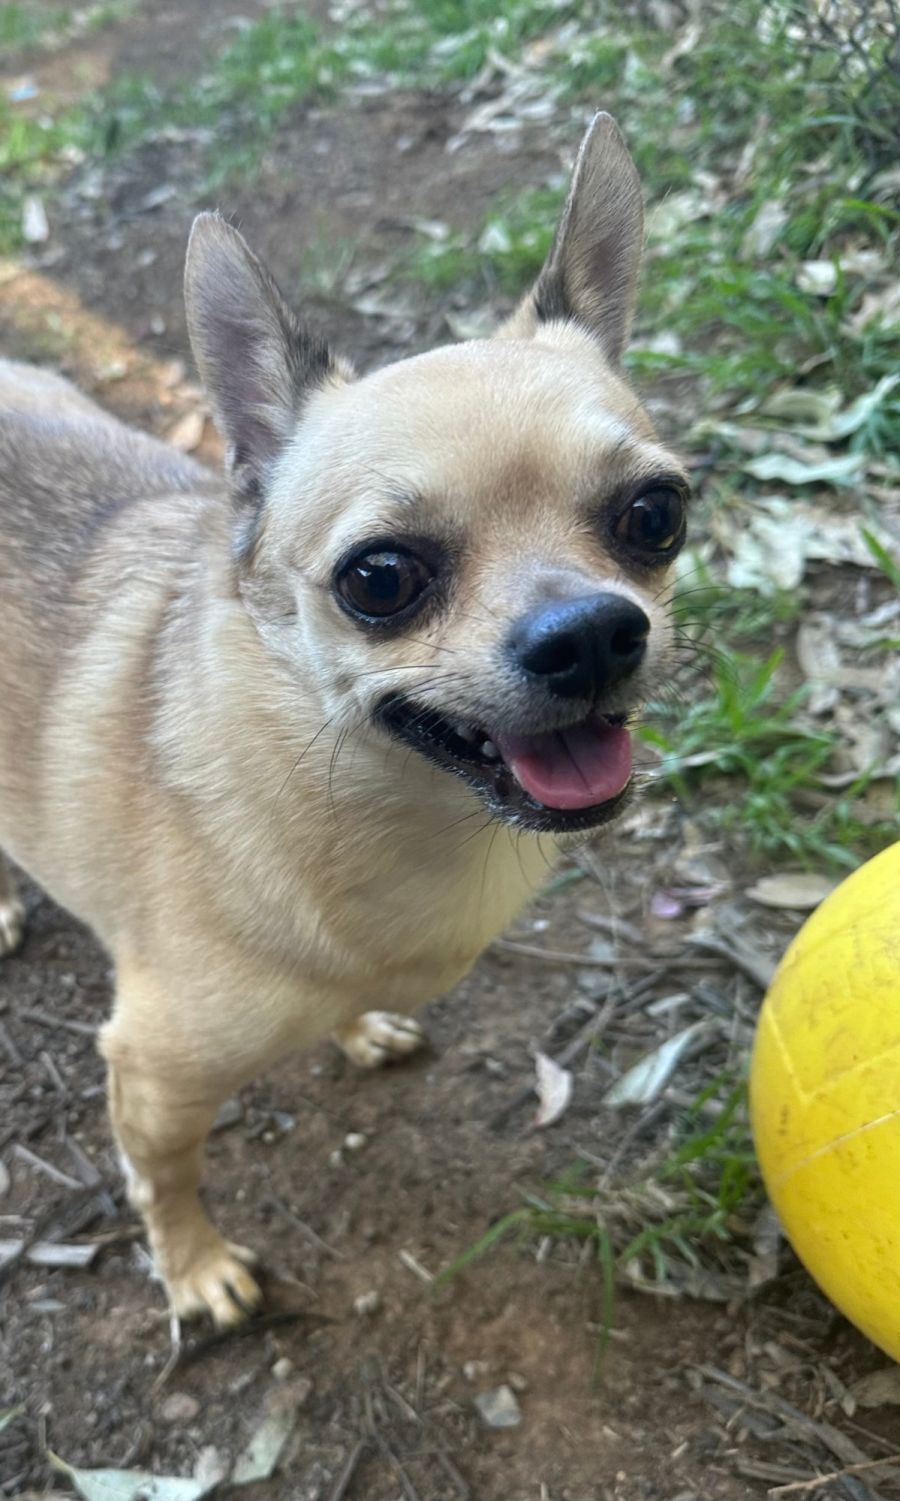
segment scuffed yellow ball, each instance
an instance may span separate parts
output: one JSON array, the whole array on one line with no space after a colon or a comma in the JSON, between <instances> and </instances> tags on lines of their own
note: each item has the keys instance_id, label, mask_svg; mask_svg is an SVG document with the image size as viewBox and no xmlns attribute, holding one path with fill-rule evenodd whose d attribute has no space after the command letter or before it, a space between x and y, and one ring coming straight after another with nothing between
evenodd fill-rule
<instances>
[{"instance_id":1,"label":"scuffed yellow ball","mask_svg":"<svg viewBox=\"0 0 900 1501\"><path fill-rule=\"evenodd\" d=\"M771 1199L798 1256L833 1303L872 1340L896 1360L900 1360L900 842L859 868L824 901L798 933L779 967L762 1010L753 1053L750 1088L751 1114L758 1158Z\"/></svg>"}]
</instances>

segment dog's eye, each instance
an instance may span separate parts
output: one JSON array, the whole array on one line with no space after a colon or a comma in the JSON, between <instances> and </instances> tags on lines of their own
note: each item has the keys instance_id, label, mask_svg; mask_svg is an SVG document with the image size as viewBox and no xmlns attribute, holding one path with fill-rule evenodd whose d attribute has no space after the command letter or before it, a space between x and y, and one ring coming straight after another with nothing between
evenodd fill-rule
<instances>
[{"instance_id":1,"label":"dog's eye","mask_svg":"<svg viewBox=\"0 0 900 1501\"><path fill-rule=\"evenodd\" d=\"M402 613L414 603L431 581L433 575L426 563L414 554L399 550L378 549L355 558L343 571L337 581L338 591L343 601L354 613L368 617L385 618Z\"/></svg>"},{"instance_id":2,"label":"dog's eye","mask_svg":"<svg viewBox=\"0 0 900 1501\"><path fill-rule=\"evenodd\" d=\"M685 524L685 502L683 494L671 485L650 488L631 501L615 522L614 529L616 537L634 550L661 555L672 552L681 540Z\"/></svg>"}]
</instances>

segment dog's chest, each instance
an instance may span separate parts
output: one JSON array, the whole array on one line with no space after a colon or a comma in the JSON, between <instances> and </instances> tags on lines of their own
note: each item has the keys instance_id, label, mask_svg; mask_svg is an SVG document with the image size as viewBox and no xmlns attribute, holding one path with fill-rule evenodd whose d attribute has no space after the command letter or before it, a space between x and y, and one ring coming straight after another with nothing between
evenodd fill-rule
<instances>
[{"instance_id":1,"label":"dog's chest","mask_svg":"<svg viewBox=\"0 0 900 1501\"><path fill-rule=\"evenodd\" d=\"M296 941L305 950L313 971L325 973L352 992L364 987L371 1005L409 1009L452 987L467 972L483 950L515 918L547 873L547 854L533 838L515 844L501 828L494 839L489 835L469 851L449 849L427 861L396 861L385 864L364 859L341 880L320 884L313 912L305 902L295 909Z\"/></svg>"}]
</instances>

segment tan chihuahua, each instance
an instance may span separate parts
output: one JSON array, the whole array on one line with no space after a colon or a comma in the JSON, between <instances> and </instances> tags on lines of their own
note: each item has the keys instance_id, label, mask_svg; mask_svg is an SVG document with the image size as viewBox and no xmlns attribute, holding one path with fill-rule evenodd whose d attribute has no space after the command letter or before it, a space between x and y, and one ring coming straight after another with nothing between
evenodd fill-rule
<instances>
[{"instance_id":1,"label":"tan chihuahua","mask_svg":"<svg viewBox=\"0 0 900 1501\"><path fill-rule=\"evenodd\" d=\"M618 370L635 300L643 229L638 175L613 119L599 113L584 138L554 246L532 292L494 338L439 349L360 377L303 330L239 234L214 214L196 219L187 255L186 304L192 348L229 450L228 485L163 444L126 428L53 374L0 364L0 844L59 901L90 923L115 959L115 1011L102 1033L112 1119L130 1185L175 1312L234 1324L260 1301L251 1252L223 1240L197 1198L205 1139L222 1100L282 1053L333 1033L353 1060L367 1066L414 1049L422 1035L409 1013L457 982L538 886L559 836L597 828L622 808L633 772L629 724L671 656L670 568L684 537L687 480ZM23 915L4 866L0 871L0 953L17 943Z\"/></svg>"}]
</instances>

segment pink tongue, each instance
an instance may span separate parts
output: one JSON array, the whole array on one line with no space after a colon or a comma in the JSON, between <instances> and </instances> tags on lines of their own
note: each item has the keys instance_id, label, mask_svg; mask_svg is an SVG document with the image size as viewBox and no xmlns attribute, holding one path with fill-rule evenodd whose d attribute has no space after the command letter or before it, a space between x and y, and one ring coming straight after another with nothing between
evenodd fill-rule
<instances>
[{"instance_id":1,"label":"pink tongue","mask_svg":"<svg viewBox=\"0 0 900 1501\"><path fill-rule=\"evenodd\" d=\"M539 803L554 809L580 809L604 802L618 795L626 787L632 772L631 737L625 728L597 723L586 723L565 730L532 736L494 736L495 744L522 787Z\"/></svg>"}]
</instances>

